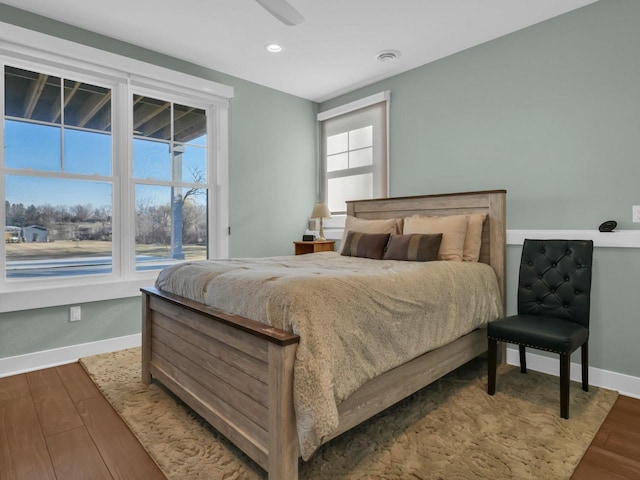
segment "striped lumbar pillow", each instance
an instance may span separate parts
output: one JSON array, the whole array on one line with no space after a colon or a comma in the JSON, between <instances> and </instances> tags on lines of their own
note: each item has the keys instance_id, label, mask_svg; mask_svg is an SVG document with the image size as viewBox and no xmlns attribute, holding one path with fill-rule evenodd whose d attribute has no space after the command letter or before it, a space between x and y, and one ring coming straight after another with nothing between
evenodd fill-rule
<instances>
[{"instance_id":1,"label":"striped lumbar pillow","mask_svg":"<svg viewBox=\"0 0 640 480\"><path fill-rule=\"evenodd\" d=\"M389 260L421 261L421 262L437 260L440 246L442 238L442 234L417 234L395 235L391 236L387 246L383 259Z\"/></svg>"},{"instance_id":2,"label":"striped lumbar pillow","mask_svg":"<svg viewBox=\"0 0 640 480\"><path fill-rule=\"evenodd\" d=\"M390 236L390 233L367 233L350 231L345 240L341 250L341 255L374 259L382 259L387 244Z\"/></svg>"}]
</instances>

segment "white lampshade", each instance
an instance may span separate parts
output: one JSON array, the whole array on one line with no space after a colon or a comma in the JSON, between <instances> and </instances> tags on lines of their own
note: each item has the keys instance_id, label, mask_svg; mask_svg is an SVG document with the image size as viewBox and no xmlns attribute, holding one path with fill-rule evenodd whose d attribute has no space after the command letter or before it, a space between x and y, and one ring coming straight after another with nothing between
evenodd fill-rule
<instances>
[{"instance_id":1,"label":"white lampshade","mask_svg":"<svg viewBox=\"0 0 640 480\"><path fill-rule=\"evenodd\" d=\"M310 218L313 219L320 218L320 227L318 240L325 241L323 226L323 218L331 218L331 214L329 209L326 203L322 202L316 202L315 204Z\"/></svg>"},{"instance_id":2,"label":"white lampshade","mask_svg":"<svg viewBox=\"0 0 640 480\"><path fill-rule=\"evenodd\" d=\"M313 209L312 213L310 217L311 219L320 218L320 219L325 218L331 218L331 214L328 207L326 203L322 202L316 202Z\"/></svg>"}]
</instances>

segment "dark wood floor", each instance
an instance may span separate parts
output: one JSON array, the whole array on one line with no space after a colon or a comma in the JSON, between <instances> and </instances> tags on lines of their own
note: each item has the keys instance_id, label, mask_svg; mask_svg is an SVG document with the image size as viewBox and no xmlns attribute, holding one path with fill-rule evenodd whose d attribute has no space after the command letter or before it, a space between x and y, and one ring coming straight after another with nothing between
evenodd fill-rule
<instances>
[{"instance_id":1,"label":"dark wood floor","mask_svg":"<svg viewBox=\"0 0 640 480\"><path fill-rule=\"evenodd\" d=\"M164 476L125 424L94 385L80 365L76 363L0 379L0 480L43 480L132 479L165 480Z\"/></svg>"},{"instance_id":2,"label":"dark wood floor","mask_svg":"<svg viewBox=\"0 0 640 480\"><path fill-rule=\"evenodd\" d=\"M599 430L572 476L572 480L611 480L640 479L640 400L628 397L620 396Z\"/></svg>"},{"instance_id":3,"label":"dark wood floor","mask_svg":"<svg viewBox=\"0 0 640 480\"><path fill-rule=\"evenodd\" d=\"M78 363L0 379L0 480L97 479L166 479L131 432L94 385ZM640 480L640 400L620 396L572 476L572 480Z\"/></svg>"}]
</instances>

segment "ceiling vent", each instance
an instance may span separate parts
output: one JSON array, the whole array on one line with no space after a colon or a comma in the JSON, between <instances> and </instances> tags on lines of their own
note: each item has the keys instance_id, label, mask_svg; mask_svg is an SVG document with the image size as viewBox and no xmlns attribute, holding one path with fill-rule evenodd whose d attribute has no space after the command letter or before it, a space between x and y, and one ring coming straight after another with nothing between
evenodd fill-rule
<instances>
[{"instance_id":1,"label":"ceiling vent","mask_svg":"<svg viewBox=\"0 0 640 480\"><path fill-rule=\"evenodd\" d=\"M395 60L399 57L400 57L401 53L399 51L395 50L385 50L380 52L376 55L376 59L381 62L387 62Z\"/></svg>"}]
</instances>

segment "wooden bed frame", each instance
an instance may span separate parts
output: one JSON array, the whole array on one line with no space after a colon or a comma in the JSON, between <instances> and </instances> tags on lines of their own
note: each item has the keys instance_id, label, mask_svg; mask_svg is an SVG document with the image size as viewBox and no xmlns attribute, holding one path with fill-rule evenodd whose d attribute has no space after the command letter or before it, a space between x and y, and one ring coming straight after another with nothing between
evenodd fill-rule
<instances>
[{"instance_id":1,"label":"wooden bed frame","mask_svg":"<svg viewBox=\"0 0 640 480\"><path fill-rule=\"evenodd\" d=\"M148 384L155 378L171 390L216 429L267 471L270 480L293 480L298 478L298 443L293 402L293 364L300 337L249 319L225 313L184 298L161 292L154 288L144 288L143 293L142 320L142 381ZM340 424L338 430L325 443L429 384L487 350L486 329L478 329L442 347L427 353L368 382L339 405ZM348 202L348 214L367 219L400 218L414 214L435 215L486 213L488 219L484 222L480 261L491 265L496 272L504 304L505 292L505 228L506 190L487 191L369 200Z\"/></svg>"}]
</instances>

